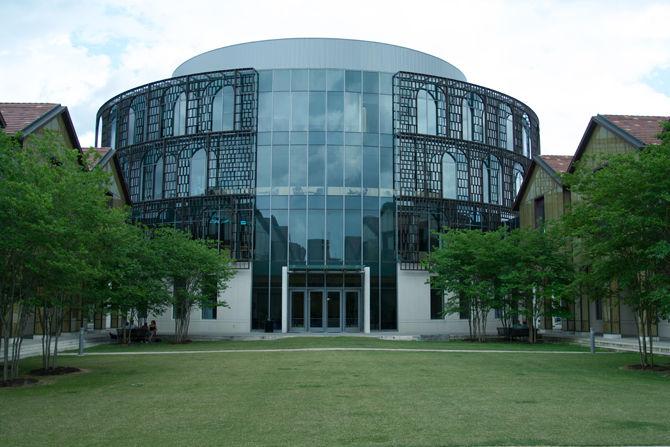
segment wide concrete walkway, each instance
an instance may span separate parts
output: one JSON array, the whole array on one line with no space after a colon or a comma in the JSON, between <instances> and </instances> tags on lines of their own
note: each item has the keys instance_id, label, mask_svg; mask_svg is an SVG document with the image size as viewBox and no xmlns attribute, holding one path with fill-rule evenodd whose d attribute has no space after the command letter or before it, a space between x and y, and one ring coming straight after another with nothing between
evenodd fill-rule
<instances>
[{"instance_id":1,"label":"wide concrete walkway","mask_svg":"<svg viewBox=\"0 0 670 447\"><path fill-rule=\"evenodd\" d=\"M622 337L618 338L608 337L600 335L595 337L595 341L596 347L628 352L638 352L639 349L637 337ZM574 342L587 347L590 343L588 333L565 333L561 331L545 331L544 335L553 339L557 339ZM666 355L670 355L670 341L664 340L653 340L652 346L654 354Z\"/></svg>"}]
</instances>

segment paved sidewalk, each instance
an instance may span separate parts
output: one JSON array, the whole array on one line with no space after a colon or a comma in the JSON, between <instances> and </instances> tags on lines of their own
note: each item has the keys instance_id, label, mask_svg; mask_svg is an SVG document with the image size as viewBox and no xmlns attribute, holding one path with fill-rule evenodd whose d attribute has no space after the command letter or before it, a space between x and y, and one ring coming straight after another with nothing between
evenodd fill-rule
<instances>
[{"instance_id":1,"label":"paved sidewalk","mask_svg":"<svg viewBox=\"0 0 670 447\"><path fill-rule=\"evenodd\" d=\"M602 336L596 336L595 341L596 347L628 352L638 352L639 349L637 337L629 337L613 338ZM581 345L588 346L590 342L588 333L580 333L576 334L568 333L564 333L560 331L546 331L544 335L554 338L573 341ZM654 354L665 355L670 355L670 341L662 340L653 340L653 350Z\"/></svg>"},{"instance_id":2,"label":"paved sidewalk","mask_svg":"<svg viewBox=\"0 0 670 447\"><path fill-rule=\"evenodd\" d=\"M25 358L42 355L42 335L34 335L32 339L28 338L24 339L21 347L20 358ZM58 342L58 354L61 355L66 351L75 350L79 348L79 332L75 333L65 333L60 336ZM85 333L85 347L89 347L104 343L108 335L106 331L95 331ZM10 356L11 354L11 347L12 341L10 338ZM52 340L52 351L55 347Z\"/></svg>"},{"instance_id":3,"label":"paved sidewalk","mask_svg":"<svg viewBox=\"0 0 670 447\"><path fill-rule=\"evenodd\" d=\"M190 354L233 353L259 353L282 352L303 352L354 351L369 352L367 351L394 352L444 353L485 353L524 354L578 354L582 355L591 353L587 351L559 351L537 350L501 350L479 349L454 349L390 348L341 347L343 348L332 347L330 348L288 348L266 349L230 349L208 350L189 350L167 351L133 351L111 352L99 352L85 353L86 356L133 355L167 355ZM60 355L67 355L74 356L78 353L64 353ZM596 354L609 354L606 352L600 352Z\"/></svg>"}]
</instances>

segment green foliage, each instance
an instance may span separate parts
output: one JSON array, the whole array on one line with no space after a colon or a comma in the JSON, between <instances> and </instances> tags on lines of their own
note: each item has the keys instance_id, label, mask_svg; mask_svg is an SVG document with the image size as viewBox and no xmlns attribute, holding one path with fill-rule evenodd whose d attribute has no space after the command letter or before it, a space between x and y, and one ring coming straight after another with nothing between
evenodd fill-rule
<instances>
[{"instance_id":1,"label":"green foliage","mask_svg":"<svg viewBox=\"0 0 670 447\"><path fill-rule=\"evenodd\" d=\"M638 152L582 161L575 173L565 177L565 181L580 198L562 221L564 232L576 239L575 248L576 256L586 273L579 276L581 283L599 293L622 299L637 315L640 336L646 341L653 325L670 314L670 174L670 124L666 123L661 138L663 144L648 146ZM654 360L645 344L640 344L642 366ZM590 166L600 166L594 171Z\"/></svg>"},{"instance_id":2,"label":"green foliage","mask_svg":"<svg viewBox=\"0 0 670 447\"><path fill-rule=\"evenodd\" d=\"M465 306L469 316L471 336L483 340L486 334L486 320L491 309L500 309L505 327L513 324L519 311L529 324L531 342L535 341L536 331L535 322L541 315L552 315L560 310L560 301L566 297L566 292L572 273L570 258L555 236L542 230L518 230L508 231L505 227L493 232L482 232L478 230L450 230L440 235L441 246L432 252L423 265L431 272L431 286L448 292L445 313L463 312Z\"/></svg>"},{"instance_id":3,"label":"green foliage","mask_svg":"<svg viewBox=\"0 0 670 447\"><path fill-rule=\"evenodd\" d=\"M175 314L175 335L177 343L186 340L191 311L194 306L222 306L227 307L227 303L218 299L219 293L226 288L227 283L234 273L231 260L226 250L219 252L214 248L209 246L206 240L193 240L189 234L172 228L160 228L154 231L152 241L152 249L163 261L162 269L164 273L162 277L167 279L173 287L172 302Z\"/></svg>"}]
</instances>

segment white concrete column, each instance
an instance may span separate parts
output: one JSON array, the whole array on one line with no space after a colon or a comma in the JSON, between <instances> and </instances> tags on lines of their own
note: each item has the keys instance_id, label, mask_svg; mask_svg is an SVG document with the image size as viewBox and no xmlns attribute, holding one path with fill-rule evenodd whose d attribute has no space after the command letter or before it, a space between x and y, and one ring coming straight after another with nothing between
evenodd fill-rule
<instances>
[{"instance_id":1,"label":"white concrete column","mask_svg":"<svg viewBox=\"0 0 670 447\"><path fill-rule=\"evenodd\" d=\"M287 333L288 329L288 267L283 265L282 270L282 326L281 333Z\"/></svg>"},{"instance_id":2,"label":"white concrete column","mask_svg":"<svg viewBox=\"0 0 670 447\"><path fill-rule=\"evenodd\" d=\"M370 321L371 317L370 312L370 267L364 267L364 288L363 292L364 298L364 333L370 333Z\"/></svg>"}]
</instances>

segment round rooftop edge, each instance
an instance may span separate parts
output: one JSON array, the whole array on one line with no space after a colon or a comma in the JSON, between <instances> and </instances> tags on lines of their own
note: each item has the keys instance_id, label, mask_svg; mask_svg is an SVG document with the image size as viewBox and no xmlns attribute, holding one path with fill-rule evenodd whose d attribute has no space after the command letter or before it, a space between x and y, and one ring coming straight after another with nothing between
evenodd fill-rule
<instances>
[{"instance_id":1,"label":"round rooftop edge","mask_svg":"<svg viewBox=\"0 0 670 447\"><path fill-rule=\"evenodd\" d=\"M173 73L174 77L204 72L242 68L253 68L257 70L298 68L326 69L330 68L394 73L400 71L423 73L467 82L465 75L455 66L435 56L405 47L369 41L334 38L285 38L241 43L212 50L196 56L179 65Z\"/></svg>"}]
</instances>

